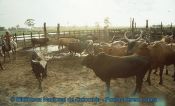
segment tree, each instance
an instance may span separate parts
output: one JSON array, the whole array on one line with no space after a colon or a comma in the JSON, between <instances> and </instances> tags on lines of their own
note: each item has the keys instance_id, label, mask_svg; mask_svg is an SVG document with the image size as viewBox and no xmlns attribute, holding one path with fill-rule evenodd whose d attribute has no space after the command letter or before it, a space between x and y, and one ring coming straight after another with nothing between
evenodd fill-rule
<instances>
[{"instance_id":1,"label":"tree","mask_svg":"<svg viewBox=\"0 0 175 106\"><path fill-rule=\"evenodd\" d=\"M17 25L16 26L16 30L18 30L20 26L19 24Z\"/></svg>"},{"instance_id":2,"label":"tree","mask_svg":"<svg viewBox=\"0 0 175 106\"><path fill-rule=\"evenodd\" d=\"M35 24L34 21L36 20L32 19L27 19L24 24L27 25L32 31L32 26L33 28Z\"/></svg>"},{"instance_id":3,"label":"tree","mask_svg":"<svg viewBox=\"0 0 175 106\"><path fill-rule=\"evenodd\" d=\"M105 17L104 22L104 28L107 29L108 29L111 23L110 24L109 17Z\"/></svg>"},{"instance_id":4,"label":"tree","mask_svg":"<svg viewBox=\"0 0 175 106\"><path fill-rule=\"evenodd\" d=\"M100 29L100 25L99 22L95 22L95 27L98 29Z\"/></svg>"}]
</instances>

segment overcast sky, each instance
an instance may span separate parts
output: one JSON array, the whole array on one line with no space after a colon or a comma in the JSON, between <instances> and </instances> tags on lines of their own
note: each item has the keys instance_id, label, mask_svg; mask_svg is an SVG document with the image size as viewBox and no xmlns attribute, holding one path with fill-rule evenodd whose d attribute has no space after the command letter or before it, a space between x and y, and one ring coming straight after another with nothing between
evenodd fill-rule
<instances>
[{"instance_id":1,"label":"overcast sky","mask_svg":"<svg viewBox=\"0 0 175 106\"><path fill-rule=\"evenodd\" d=\"M25 26L24 23L26 19L31 18L35 19L36 26L42 26L44 21L45 22L46 22L48 26L56 26L58 22L62 25L94 25L96 21L97 22L99 22L101 26L102 24L103 26L103 21L105 17L109 17L110 18L110 22L115 26L129 26L130 17L134 17L137 23L137 25L145 25L145 20L148 19L150 24L159 24L162 20L163 24L169 24L172 22L175 26L175 0L0 0L0 26L10 27L11 26L15 26L18 24L21 26Z\"/></svg>"}]
</instances>

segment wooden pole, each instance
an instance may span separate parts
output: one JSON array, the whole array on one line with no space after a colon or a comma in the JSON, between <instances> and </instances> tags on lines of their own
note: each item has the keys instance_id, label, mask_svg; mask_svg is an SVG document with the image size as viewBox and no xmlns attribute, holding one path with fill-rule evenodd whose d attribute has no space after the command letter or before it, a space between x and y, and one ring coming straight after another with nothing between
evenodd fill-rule
<instances>
[{"instance_id":1,"label":"wooden pole","mask_svg":"<svg viewBox=\"0 0 175 106\"><path fill-rule=\"evenodd\" d=\"M39 38L40 40L40 31L38 31Z\"/></svg>"},{"instance_id":2,"label":"wooden pole","mask_svg":"<svg viewBox=\"0 0 175 106\"><path fill-rule=\"evenodd\" d=\"M46 26L46 22L44 22L44 33L45 39L47 36L47 31Z\"/></svg>"},{"instance_id":3,"label":"wooden pole","mask_svg":"<svg viewBox=\"0 0 175 106\"><path fill-rule=\"evenodd\" d=\"M148 20L146 20L146 29L148 29Z\"/></svg>"},{"instance_id":4,"label":"wooden pole","mask_svg":"<svg viewBox=\"0 0 175 106\"><path fill-rule=\"evenodd\" d=\"M170 29L171 31L172 29L172 24L171 22Z\"/></svg>"},{"instance_id":5,"label":"wooden pole","mask_svg":"<svg viewBox=\"0 0 175 106\"><path fill-rule=\"evenodd\" d=\"M17 34L15 32L15 40L17 44Z\"/></svg>"},{"instance_id":6,"label":"wooden pole","mask_svg":"<svg viewBox=\"0 0 175 106\"><path fill-rule=\"evenodd\" d=\"M57 24L57 34L59 37L60 33L60 24Z\"/></svg>"},{"instance_id":7,"label":"wooden pole","mask_svg":"<svg viewBox=\"0 0 175 106\"><path fill-rule=\"evenodd\" d=\"M134 19L133 17L132 24L132 34L134 31Z\"/></svg>"},{"instance_id":8,"label":"wooden pole","mask_svg":"<svg viewBox=\"0 0 175 106\"><path fill-rule=\"evenodd\" d=\"M173 36L173 26L171 22L170 29L170 30Z\"/></svg>"},{"instance_id":9,"label":"wooden pole","mask_svg":"<svg viewBox=\"0 0 175 106\"><path fill-rule=\"evenodd\" d=\"M24 37L24 33L23 31L23 35L24 43L24 47L26 47L25 36Z\"/></svg>"},{"instance_id":10,"label":"wooden pole","mask_svg":"<svg viewBox=\"0 0 175 106\"><path fill-rule=\"evenodd\" d=\"M30 35L31 35L31 44L32 42L32 31Z\"/></svg>"},{"instance_id":11,"label":"wooden pole","mask_svg":"<svg viewBox=\"0 0 175 106\"><path fill-rule=\"evenodd\" d=\"M130 28L132 28L132 18L130 18Z\"/></svg>"},{"instance_id":12,"label":"wooden pole","mask_svg":"<svg viewBox=\"0 0 175 106\"><path fill-rule=\"evenodd\" d=\"M163 25L161 21L161 32L163 35Z\"/></svg>"}]
</instances>

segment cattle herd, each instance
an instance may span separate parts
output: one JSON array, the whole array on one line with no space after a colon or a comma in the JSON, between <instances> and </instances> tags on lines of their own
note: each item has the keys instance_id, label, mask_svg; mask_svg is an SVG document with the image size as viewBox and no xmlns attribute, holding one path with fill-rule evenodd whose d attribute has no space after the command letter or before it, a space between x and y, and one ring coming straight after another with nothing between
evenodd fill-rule
<instances>
[{"instance_id":1,"label":"cattle herd","mask_svg":"<svg viewBox=\"0 0 175 106\"><path fill-rule=\"evenodd\" d=\"M88 54L86 56L82 56L83 59L81 64L84 66L93 70L96 76L106 83L107 91L110 91L110 81L115 78L126 78L131 76L135 76L136 78L136 85L135 90L132 94L140 93L142 88L143 78L144 78L146 73L148 72L147 81L150 86L151 84L151 73L153 69L156 70L154 73L158 70L160 71L159 76L160 76L160 80L159 84L162 85L163 83L163 77L162 79L164 67L166 67L166 73L168 74L168 69L167 67L170 65L174 65L174 70L175 68L175 53L174 46L175 40L173 36L163 36L161 40L157 41L152 40L147 37L143 37L143 32L145 31L140 30L138 34L133 34L136 38L133 37L132 39L127 36L132 32L126 31L124 34L123 38L115 40L111 38L111 41L105 42L101 42L97 40L99 39L93 40L95 39L87 39L81 40L77 38L69 37L62 37L58 38L58 46L59 50L65 48L74 56L76 53L80 53L80 56L83 52L84 53ZM38 55L35 51L32 56L32 62L31 60L32 68L33 72L35 73L36 77L39 81L40 85L39 87L41 88L41 82L43 78L46 78L47 74L47 62L45 61L41 58L38 59ZM172 74L172 76L174 81L175 81L175 71L173 76Z\"/></svg>"}]
</instances>

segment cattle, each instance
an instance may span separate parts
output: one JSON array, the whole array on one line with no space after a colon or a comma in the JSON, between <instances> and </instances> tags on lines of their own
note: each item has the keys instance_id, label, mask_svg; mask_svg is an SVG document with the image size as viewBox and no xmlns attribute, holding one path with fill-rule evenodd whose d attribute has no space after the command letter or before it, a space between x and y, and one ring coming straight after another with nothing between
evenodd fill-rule
<instances>
[{"instance_id":1,"label":"cattle","mask_svg":"<svg viewBox=\"0 0 175 106\"><path fill-rule=\"evenodd\" d=\"M93 54L94 52L93 44L94 44L93 40L87 40L84 42L87 46L85 50L85 52L87 52L89 54Z\"/></svg>"},{"instance_id":2,"label":"cattle","mask_svg":"<svg viewBox=\"0 0 175 106\"><path fill-rule=\"evenodd\" d=\"M90 34L88 35L87 35L86 39L88 40L92 40L94 42L98 40L98 38L94 35Z\"/></svg>"},{"instance_id":3,"label":"cattle","mask_svg":"<svg viewBox=\"0 0 175 106\"><path fill-rule=\"evenodd\" d=\"M174 57L174 53L170 47L169 49L168 45L167 47L165 43L162 43L162 41L158 41L156 42L155 42L151 45L150 45L147 47L141 50L143 53L144 51L144 49L148 49L150 53L150 56L148 57L151 57L151 69L149 71L148 75L147 80L150 86L151 84L150 77L152 70L152 69L156 69L159 68L160 70L160 75L159 73L160 79L159 85L160 83L162 86L163 82L162 76L164 65L174 64L174 60L173 62ZM136 40L132 40L132 42L127 39L128 41L128 48L127 50L128 54L131 54L135 52L136 51L140 51L138 47L139 46L144 42L137 42Z\"/></svg>"},{"instance_id":4,"label":"cattle","mask_svg":"<svg viewBox=\"0 0 175 106\"><path fill-rule=\"evenodd\" d=\"M118 56L123 56L127 55L127 46L113 46L109 43L103 43L103 46L100 42L100 44L96 45L98 44L94 45L94 54L99 54L97 53L103 52L109 55Z\"/></svg>"},{"instance_id":5,"label":"cattle","mask_svg":"<svg viewBox=\"0 0 175 106\"><path fill-rule=\"evenodd\" d=\"M35 76L39 83L39 88L42 92L42 83L43 79L47 77L47 61L46 61L41 57L40 56L37 52L33 51L32 55L31 64L32 70L35 75Z\"/></svg>"},{"instance_id":6,"label":"cattle","mask_svg":"<svg viewBox=\"0 0 175 106\"><path fill-rule=\"evenodd\" d=\"M71 43L76 43L80 42L80 40L75 38L60 38L58 39L58 43L59 47L58 45L59 49L61 46L63 49L63 46L67 46Z\"/></svg>"},{"instance_id":7,"label":"cattle","mask_svg":"<svg viewBox=\"0 0 175 106\"><path fill-rule=\"evenodd\" d=\"M134 92L132 93L134 94L139 93L141 90L143 79L145 75L145 74L150 67L150 63L149 61L150 59L145 56L142 56L137 54L130 56L114 56L108 55L104 53L100 53L97 55L92 55L90 54L83 59L82 64L88 68L92 69L96 75L97 76L103 81L105 82L107 87L107 91L109 92L110 88L110 83L111 79L120 78L126 78L132 76L136 76L136 87Z\"/></svg>"},{"instance_id":8,"label":"cattle","mask_svg":"<svg viewBox=\"0 0 175 106\"><path fill-rule=\"evenodd\" d=\"M163 84L163 82L162 75L164 66L166 66L166 68L167 70L167 66L171 65L172 63L175 67L175 51L174 51L169 47L163 43L157 43L157 44L153 46L155 56L152 58L154 59L157 54L157 60L158 58L157 62L158 60L160 64L161 63L159 67L160 69L160 80L159 84ZM166 74L168 74L168 71L166 70ZM149 77L151 73L150 71L149 75ZM150 81L150 78L147 80ZM174 79L175 81L175 76Z\"/></svg>"},{"instance_id":9,"label":"cattle","mask_svg":"<svg viewBox=\"0 0 175 106\"><path fill-rule=\"evenodd\" d=\"M174 53L173 52L175 51L175 45L174 44L166 44L166 46L169 46L167 47L169 50L168 51L169 51L169 53L171 53L170 55L172 59L174 58L173 55ZM168 75L168 67L169 65L166 65L164 67L166 69L166 75ZM154 72L155 75L157 73L157 69ZM158 42L165 43L164 41L162 42L162 40ZM168 62L173 62L168 60ZM174 70L175 70L175 65L174 65ZM174 63L171 63L174 64ZM155 44L155 43L154 43ZM172 50L171 50L172 49ZM172 52L172 53L171 53Z\"/></svg>"},{"instance_id":10,"label":"cattle","mask_svg":"<svg viewBox=\"0 0 175 106\"><path fill-rule=\"evenodd\" d=\"M31 41L33 47L35 47L35 45L39 44L40 46L43 45L47 44L47 43L49 40L49 38L42 38L36 39L38 38L32 38Z\"/></svg>"},{"instance_id":11,"label":"cattle","mask_svg":"<svg viewBox=\"0 0 175 106\"><path fill-rule=\"evenodd\" d=\"M124 41L118 40L120 41L115 41L111 43L111 46L116 47L126 46L126 43Z\"/></svg>"},{"instance_id":12,"label":"cattle","mask_svg":"<svg viewBox=\"0 0 175 106\"><path fill-rule=\"evenodd\" d=\"M175 43L174 35L168 36L170 35L165 35L167 36L163 36L161 40L162 41L167 43L167 44L171 43Z\"/></svg>"},{"instance_id":13,"label":"cattle","mask_svg":"<svg viewBox=\"0 0 175 106\"><path fill-rule=\"evenodd\" d=\"M74 54L79 53L81 54L84 50L85 51L89 54L92 54L93 52L93 41L91 40L85 40L87 41L73 42L72 42L67 45L68 51L69 49L70 53L76 53Z\"/></svg>"}]
</instances>

